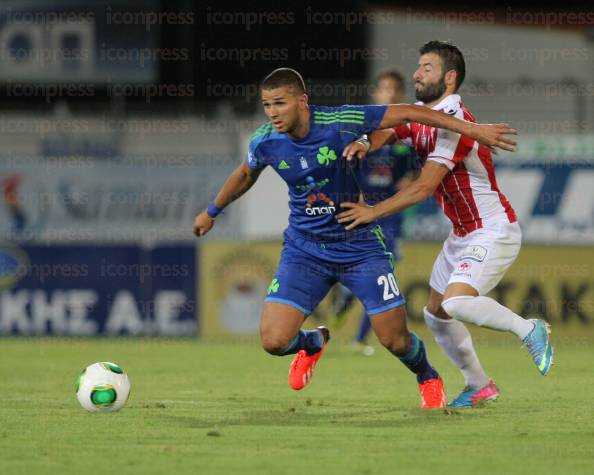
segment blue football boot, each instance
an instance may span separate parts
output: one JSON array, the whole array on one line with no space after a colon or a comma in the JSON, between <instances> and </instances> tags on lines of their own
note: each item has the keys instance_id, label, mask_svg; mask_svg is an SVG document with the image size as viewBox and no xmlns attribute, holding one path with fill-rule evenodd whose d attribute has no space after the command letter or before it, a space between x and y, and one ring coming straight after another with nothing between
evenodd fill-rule
<instances>
[{"instance_id":1,"label":"blue football boot","mask_svg":"<svg viewBox=\"0 0 594 475\"><path fill-rule=\"evenodd\" d=\"M550 326L544 320L536 319L529 319L535 324L534 328L523 340L524 345L528 350L542 376L547 375L553 363L553 347L549 337L550 331Z\"/></svg>"}]
</instances>

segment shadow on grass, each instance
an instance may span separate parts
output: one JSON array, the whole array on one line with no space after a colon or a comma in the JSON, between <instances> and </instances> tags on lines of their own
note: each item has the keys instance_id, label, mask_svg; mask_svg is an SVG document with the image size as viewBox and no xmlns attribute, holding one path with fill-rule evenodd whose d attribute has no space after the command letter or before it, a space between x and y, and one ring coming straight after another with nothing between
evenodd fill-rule
<instances>
[{"instance_id":1,"label":"shadow on grass","mask_svg":"<svg viewBox=\"0 0 594 475\"><path fill-rule=\"evenodd\" d=\"M391 407L371 409L349 410L333 410L330 414L327 407L297 407L289 406L284 409L272 410L257 410L231 411L228 416L216 419L212 417L198 415L194 416L162 413L151 416L161 420L164 424L193 429L207 429L216 426L226 427L233 426L308 427L326 427L330 426L345 427L354 427L370 429L412 426L418 427L432 426L437 423L442 424L446 421L454 423L464 420L486 417L492 412L488 407L471 410L453 410L447 409L429 410L397 408Z\"/></svg>"}]
</instances>

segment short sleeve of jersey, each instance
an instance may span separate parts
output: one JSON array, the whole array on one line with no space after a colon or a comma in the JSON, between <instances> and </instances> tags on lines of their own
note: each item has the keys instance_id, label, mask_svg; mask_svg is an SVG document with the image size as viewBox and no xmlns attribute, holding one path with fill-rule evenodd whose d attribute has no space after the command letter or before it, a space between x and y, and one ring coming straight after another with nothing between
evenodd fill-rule
<instances>
[{"instance_id":1,"label":"short sleeve of jersey","mask_svg":"<svg viewBox=\"0 0 594 475\"><path fill-rule=\"evenodd\" d=\"M393 128L394 135L398 141L409 146L413 146L412 137L412 133L411 129L410 124L405 124L398 127Z\"/></svg>"},{"instance_id":2,"label":"short sleeve of jersey","mask_svg":"<svg viewBox=\"0 0 594 475\"><path fill-rule=\"evenodd\" d=\"M249 144L246 161L250 169L255 170L260 170L264 169L267 165L264 160L263 157L259 156L258 149L258 145L260 144L260 140L256 139L252 139Z\"/></svg>"},{"instance_id":3,"label":"short sleeve of jersey","mask_svg":"<svg viewBox=\"0 0 594 475\"><path fill-rule=\"evenodd\" d=\"M386 105L367 105L359 106L345 105L340 107L316 107L313 112L314 122L320 125L333 125L343 131L349 132L358 136L366 133L370 133L378 128L385 114L387 107Z\"/></svg>"},{"instance_id":4,"label":"short sleeve of jersey","mask_svg":"<svg viewBox=\"0 0 594 475\"><path fill-rule=\"evenodd\" d=\"M467 157L468 151L472 148L473 142L471 138L463 137L457 133L443 129L438 129L435 146L432 152L427 156L427 160L435 161L444 165L450 170Z\"/></svg>"}]
</instances>

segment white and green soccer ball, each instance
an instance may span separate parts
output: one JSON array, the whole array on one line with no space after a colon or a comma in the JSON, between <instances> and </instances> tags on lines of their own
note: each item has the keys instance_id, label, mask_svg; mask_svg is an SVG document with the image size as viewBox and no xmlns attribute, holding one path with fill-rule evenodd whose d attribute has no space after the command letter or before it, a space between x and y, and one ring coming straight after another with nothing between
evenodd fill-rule
<instances>
[{"instance_id":1,"label":"white and green soccer ball","mask_svg":"<svg viewBox=\"0 0 594 475\"><path fill-rule=\"evenodd\" d=\"M129 397L131 385L127 373L118 365L111 362L99 362L91 365L84 369L77 378L75 386L78 400L83 408L91 412L113 412L122 409Z\"/></svg>"}]
</instances>

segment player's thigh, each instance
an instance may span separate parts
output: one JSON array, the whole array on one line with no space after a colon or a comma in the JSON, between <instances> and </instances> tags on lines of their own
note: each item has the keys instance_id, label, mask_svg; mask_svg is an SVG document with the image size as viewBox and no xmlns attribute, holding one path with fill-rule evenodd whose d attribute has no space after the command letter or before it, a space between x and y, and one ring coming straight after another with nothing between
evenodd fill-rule
<instances>
[{"instance_id":1,"label":"player's thigh","mask_svg":"<svg viewBox=\"0 0 594 475\"><path fill-rule=\"evenodd\" d=\"M504 226L504 231L501 236L493 243L491 256L487 261L478 284L478 291L480 295L485 295L497 286L507 271L516 260L521 249L521 230L518 222Z\"/></svg>"},{"instance_id":2,"label":"player's thigh","mask_svg":"<svg viewBox=\"0 0 594 475\"><path fill-rule=\"evenodd\" d=\"M446 247L445 245L438 255L433 265L429 283L432 290L434 290L436 294L441 295L445 293L447 286L453 270L453 257L448 256ZM430 293L430 304L432 303ZM441 300L438 304L441 305Z\"/></svg>"},{"instance_id":3,"label":"player's thigh","mask_svg":"<svg viewBox=\"0 0 594 475\"><path fill-rule=\"evenodd\" d=\"M400 289L395 275L392 261L386 255L376 254L371 254L359 263L354 265L349 266L347 270L339 276L340 281L353 292L353 293L362 303L368 316L372 317L387 310L404 305L405 301Z\"/></svg>"},{"instance_id":4,"label":"player's thigh","mask_svg":"<svg viewBox=\"0 0 594 475\"><path fill-rule=\"evenodd\" d=\"M293 247L285 246L275 275L269 287L265 302L282 304L290 306L307 316L311 313L328 292L335 281L332 271L320 260ZM272 312L270 318L274 318Z\"/></svg>"},{"instance_id":5,"label":"player's thigh","mask_svg":"<svg viewBox=\"0 0 594 475\"><path fill-rule=\"evenodd\" d=\"M486 230L475 235L459 252L448 285L457 284L465 284L475 289L479 295L485 295L499 283L508 269L516 259L521 247L521 233L518 223L504 225L500 230L494 231ZM454 294L451 288L445 293L450 296Z\"/></svg>"},{"instance_id":6,"label":"player's thigh","mask_svg":"<svg viewBox=\"0 0 594 475\"><path fill-rule=\"evenodd\" d=\"M290 342L298 332L306 318L305 314L293 306L286 304L274 302L265 302L260 325L260 332L263 345L268 348L286 348Z\"/></svg>"}]
</instances>

